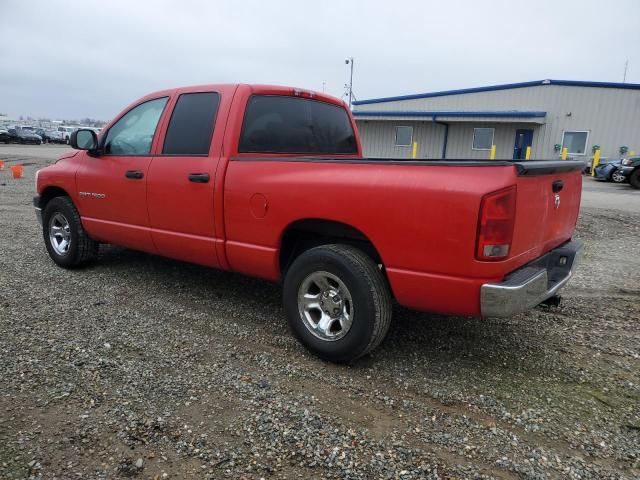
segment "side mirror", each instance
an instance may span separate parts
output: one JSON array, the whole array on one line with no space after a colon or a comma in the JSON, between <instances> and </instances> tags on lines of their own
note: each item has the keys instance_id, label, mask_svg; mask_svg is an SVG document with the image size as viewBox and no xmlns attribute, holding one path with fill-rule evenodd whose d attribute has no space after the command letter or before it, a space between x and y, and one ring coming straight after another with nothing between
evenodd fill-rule
<instances>
[{"instance_id":1,"label":"side mirror","mask_svg":"<svg viewBox=\"0 0 640 480\"><path fill-rule=\"evenodd\" d=\"M69 139L69 143L72 148L82 150L96 150L98 146L98 141L96 133L92 130L88 129L79 129L73 132L72 132Z\"/></svg>"}]
</instances>

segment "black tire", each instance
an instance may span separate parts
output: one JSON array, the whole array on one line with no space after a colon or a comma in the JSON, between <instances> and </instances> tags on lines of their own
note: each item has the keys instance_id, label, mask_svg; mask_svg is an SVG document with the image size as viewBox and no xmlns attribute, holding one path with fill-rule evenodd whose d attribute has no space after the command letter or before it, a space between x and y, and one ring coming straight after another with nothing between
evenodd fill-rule
<instances>
[{"instance_id":1,"label":"black tire","mask_svg":"<svg viewBox=\"0 0 640 480\"><path fill-rule=\"evenodd\" d=\"M640 189L640 167L634 170L629 177L629 182L633 188L638 189Z\"/></svg>"},{"instance_id":2,"label":"black tire","mask_svg":"<svg viewBox=\"0 0 640 480\"><path fill-rule=\"evenodd\" d=\"M615 170L611 173L610 180L614 183L623 183L627 181L626 177L616 170Z\"/></svg>"},{"instance_id":3,"label":"black tire","mask_svg":"<svg viewBox=\"0 0 640 480\"><path fill-rule=\"evenodd\" d=\"M283 297L284 306L289 325L296 338L310 351L324 360L340 363L351 362L375 349L383 340L388 332L392 315L391 295L385 277L371 258L360 250L349 245L329 244L309 249L296 258L287 272L284 280ZM342 293L344 300L350 296L351 324L342 337L332 340L321 339L312 332L298 306L298 293L312 275L328 273L341 281L347 290L347 297ZM322 297L322 291L318 290L318 298Z\"/></svg>"},{"instance_id":4,"label":"black tire","mask_svg":"<svg viewBox=\"0 0 640 480\"><path fill-rule=\"evenodd\" d=\"M73 203L69 197L55 197L46 204L43 213L43 238L49 255L56 264L63 268L74 268L87 263L95 259L98 253L99 243L89 238L82 226L79 214ZM50 228L54 218L61 218L56 215L61 215L63 219L67 221L69 227L67 231L70 238L68 249L64 254L57 251L53 243L58 241L50 237Z\"/></svg>"}]
</instances>

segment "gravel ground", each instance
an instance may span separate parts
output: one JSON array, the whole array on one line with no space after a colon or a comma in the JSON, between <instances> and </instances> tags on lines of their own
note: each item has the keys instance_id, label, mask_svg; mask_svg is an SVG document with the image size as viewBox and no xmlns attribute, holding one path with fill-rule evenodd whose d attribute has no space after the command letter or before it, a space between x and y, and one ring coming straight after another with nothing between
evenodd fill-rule
<instances>
[{"instance_id":1,"label":"gravel ground","mask_svg":"<svg viewBox=\"0 0 640 480\"><path fill-rule=\"evenodd\" d=\"M327 364L307 354L287 332L277 285L113 247L102 247L100 262L82 270L64 272L48 259L31 205L34 171L47 160L31 160L23 180L11 180L6 169L0 172L0 280L0 478L350 478L354 479L471 478L597 479L640 478L640 258L637 254L640 214L583 209L578 234L588 246L580 269L564 293L565 303L559 308L542 307L510 319L478 320L435 316L396 308L391 334L379 349L350 368ZM4 157L12 164L20 157Z\"/></svg>"}]
</instances>

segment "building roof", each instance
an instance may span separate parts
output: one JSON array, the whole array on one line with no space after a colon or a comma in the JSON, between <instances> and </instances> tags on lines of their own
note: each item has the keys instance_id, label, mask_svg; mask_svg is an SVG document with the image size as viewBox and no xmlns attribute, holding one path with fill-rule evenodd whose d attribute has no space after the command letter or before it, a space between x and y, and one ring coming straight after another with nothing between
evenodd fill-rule
<instances>
[{"instance_id":1,"label":"building roof","mask_svg":"<svg viewBox=\"0 0 640 480\"><path fill-rule=\"evenodd\" d=\"M556 80L546 79L533 81L480 87L415 94L409 95L377 98L357 101L353 101L353 105L360 105L389 102L393 101L417 99L444 96L483 92L548 85L554 85L580 87L612 88L623 89L636 89L640 90L640 84L605 82L584 81Z\"/></svg>"},{"instance_id":2,"label":"building roof","mask_svg":"<svg viewBox=\"0 0 640 480\"><path fill-rule=\"evenodd\" d=\"M545 117L547 112L541 111L354 111L353 115L357 117L360 116L385 117L475 117L490 117L513 118L520 118L525 117L530 118Z\"/></svg>"}]
</instances>

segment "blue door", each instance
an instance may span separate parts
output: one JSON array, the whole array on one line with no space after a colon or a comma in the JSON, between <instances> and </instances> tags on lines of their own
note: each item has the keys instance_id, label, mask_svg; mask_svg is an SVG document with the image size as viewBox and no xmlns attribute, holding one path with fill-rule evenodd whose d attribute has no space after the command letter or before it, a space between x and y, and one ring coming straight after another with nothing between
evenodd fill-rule
<instances>
[{"instance_id":1,"label":"blue door","mask_svg":"<svg viewBox=\"0 0 640 480\"><path fill-rule=\"evenodd\" d=\"M516 131L514 148L513 159L516 160L521 160L525 159L526 151L527 147L532 145L533 135L533 129L518 129Z\"/></svg>"}]
</instances>

